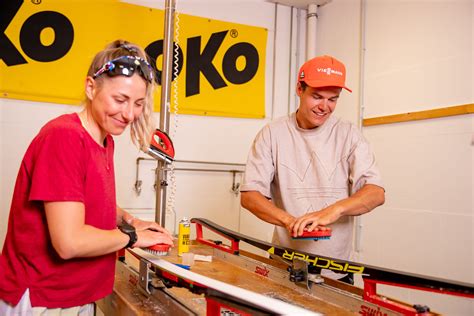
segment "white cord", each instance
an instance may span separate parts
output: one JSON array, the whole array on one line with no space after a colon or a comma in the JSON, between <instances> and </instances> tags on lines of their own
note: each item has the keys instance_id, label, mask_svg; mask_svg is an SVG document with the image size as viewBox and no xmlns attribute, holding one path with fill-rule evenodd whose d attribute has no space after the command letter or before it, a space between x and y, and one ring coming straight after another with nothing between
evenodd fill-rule
<instances>
[{"instance_id":1,"label":"white cord","mask_svg":"<svg viewBox=\"0 0 474 316\"><path fill-rule=\"evenodd\" d=\"M175 16L174 39L173 50L174 48L173 61L173 74L174 80L172 84L173 90L172 94L173 106L173 119L171 125L170 139L174 139L175 138L178 125L178 86L179 78L178 80L179 66L179 44L180 18L179 13L175 8ZM174 216L173 235L176 235L177 220L177 216L175 208L176 186L176 181L174 161L169 166L169 173L170 193L168 196L166 209L167 213L175 215Z\"/></svg>"}]
</instances>

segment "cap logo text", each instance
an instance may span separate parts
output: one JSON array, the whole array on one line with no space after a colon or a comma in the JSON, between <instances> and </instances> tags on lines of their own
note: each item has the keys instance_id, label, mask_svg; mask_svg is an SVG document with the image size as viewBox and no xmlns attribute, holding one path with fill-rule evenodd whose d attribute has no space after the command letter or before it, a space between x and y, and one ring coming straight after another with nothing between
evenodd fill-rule
<instances>
[{"instance_id":1,"label":"cap logo text","mask_svg":"<svg viewBox=\"0 0 474 316\"><path fill-rule=\"evenodd\" d=\"M317 68L318 73L319 72L323 72L327 74L327 75L331 75L333 74L341 76L344 74L340 71L336 70L329 67L327 68Z\"/></svg>"}]
</instances>

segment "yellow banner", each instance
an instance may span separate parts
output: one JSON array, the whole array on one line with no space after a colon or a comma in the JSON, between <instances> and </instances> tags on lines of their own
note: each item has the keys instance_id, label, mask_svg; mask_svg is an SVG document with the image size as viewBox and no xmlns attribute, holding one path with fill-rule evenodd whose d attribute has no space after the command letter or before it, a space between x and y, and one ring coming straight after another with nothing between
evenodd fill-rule
<instances>
[{"instance_id":1,"label":"yellow banner","mask_svg":"<svg viewBox=\"0 0 474 316\"><path fill-rule=\"evenodd\" d=\"M9 0L0 2L0 87L1 97L37 101L79 105L84 96L84 81L88 67L95 54L115 39L124 39L142 46L156 63L159 79L162 61L164 18L164 11L110 0L93 1L63 0ZM183 114L260 118L265 117L265 59L267 30L263 28L179 14L175 27L178 33L175 37L179 54L179 73L177 79L178 113ZM160 86L155 96L155 110L160 111ZM174 108L173 96L170 107ZM171 95L176 94L172 88Z\"/></svg>"}]
</instances>

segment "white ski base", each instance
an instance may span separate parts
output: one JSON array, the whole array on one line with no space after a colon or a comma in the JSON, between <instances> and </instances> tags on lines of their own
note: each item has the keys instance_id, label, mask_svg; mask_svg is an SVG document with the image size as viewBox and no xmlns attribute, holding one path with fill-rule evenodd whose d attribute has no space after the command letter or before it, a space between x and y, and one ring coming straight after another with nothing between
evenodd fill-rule
<instances>
[{"instance_id":1,"label":"white ski base","mask_svg":"<svg viewBox=\"0 0 474 316\"><path fill-rule=\"evenodd\" d=\"M240 301L246 302L270 312L281 315L323 315L284 302L276 299L272 298L223 282L204 276L188 270L184 269L145 251L136 247L135 249L128 249L158 268L191 281L198 283L234 298Z\"/></svg>"}]
</instances>

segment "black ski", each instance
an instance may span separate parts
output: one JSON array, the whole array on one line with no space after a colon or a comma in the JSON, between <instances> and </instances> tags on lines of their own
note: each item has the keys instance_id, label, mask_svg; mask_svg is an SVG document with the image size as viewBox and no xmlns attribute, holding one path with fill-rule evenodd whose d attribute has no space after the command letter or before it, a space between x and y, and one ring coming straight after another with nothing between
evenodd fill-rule
<instances>
[{"instance_id":1,"label":"black ski","mask_svg":"<svg viewBox=\"0 0 474 316\"><path fill-rule=\"evenodd\" d=\"M193 218L191 222L197 224L198 234L198 241L202 242L231 253L238 254L238 246L234 246L240 241L243 241L267 252L287 260L291 261L295 258L301 259L318 268L331 270L335 272L342 273L350 272L362 275L364 281L375 281L376 283L389 284L396 286L405 287L465 297L474 298L474 284L466 283L410 273L372 266L355 262L342 260L329 257L312 254L276 245L247 236L223 227L209 220L201 218ZM228 239L232 242L232 247L219 245L219 242L206 240L202 238L202 230L201 225Z\"/></svg>"}]
</instances>

